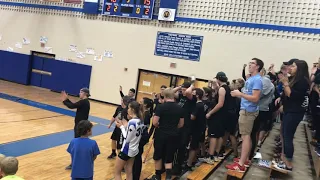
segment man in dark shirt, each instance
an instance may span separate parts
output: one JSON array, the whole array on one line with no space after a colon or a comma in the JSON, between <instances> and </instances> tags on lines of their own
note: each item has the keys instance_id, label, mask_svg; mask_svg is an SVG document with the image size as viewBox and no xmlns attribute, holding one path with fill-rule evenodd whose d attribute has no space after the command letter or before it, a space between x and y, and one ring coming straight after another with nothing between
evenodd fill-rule
<instances>
[{"instance_id":1,"label":"man in dark shirt","mask_svg":"<svg viewBox=\"0 0 320 180\"><path fill-rule=\"evenodd\" d=\"M78 102L74 103L69 100L68 97L67 93L64 91L61 92L61 94L63 102L64 105L71 109L77 109L75 119L74 134L74 138L76 138L80 137L78 134L77 130L77 126L80 121L83 120L88 120L90 108L90 103L88 99L89 95L90 97L90 92L88 88L82 88L80 91L79 95L80 99ZM67 169L71 169L72 167L72 165L70 165L65 168Z\"/></svg>"},{"instance_id":2,"label":"man in dark shirt","mask_svg":"<svg viewBox=\"0 0 320 180\"><path fill-rule=\"evenodd\" d=\"M198 88L195 89L195 94L197 98L197 102L195 107L191 115L192 124L191 129L191 139L189 154L186 170L191 171L192 171L192 164L196 157L196 154L199 149L202 136L204 136L204 132L206 128L206 111L205 106L202 100L204 93L202 89Z\"/></svg>"},{"instance_id":3,"label":"man in dark shirt","mask_svg":"<svg viewBox=\"0 0 320 180\"><path fill-rule=\"evenodd\" d=\"M157 129L154 136L154 155L156 175L151 178L154 180L161 180L162 166L162 161L166 160L165 161L166 179L171 179L171 175L172 165L174 154L176 150L176 145L179 140L179 128L183 127L184 122L182 110L180 106L176 103L175 103L173 90L167 89L163 91L165 103L159 105L154 116L153 120L153 124ZM164 154L165 156L164 160L163 158Z\"/></svg>"},{"instance_id":4,"label":"man in dark shirt","mask_svg":"<svg viewBox=\"0 0 320 180\"><path fill-rule=\"evenodd\" d=\"M128 93L128 96L132 98L133 99L135 99L135 94L136 92L134 88L131 88ZM125 96L122 90L122 86L121 85L119 89L120 95L122 98Z\"/></svg>"},{"instance_id":5,"label":"man in dark shirt","mask_svg":"<svg viewBox=\"0 0 320 180\"><path fill-rule=\"evenodd\" d=\"M184 115L184 126L180 131L180 144L177 153L177 161L174 162L174 174L176 175L180 175L182 171L182 165L185 159L185 156L189 142L190 138L191 117L191 114L196 104L197 99L196 98L192 93L194 88L193 83L195 79L194 77L191 82L184 82L181 86L174 89L175 94L176 93L175 97L177 101L179 106L182 107ZM181 90L181 93L177 92Z\"/></svg>"}]
</instances>

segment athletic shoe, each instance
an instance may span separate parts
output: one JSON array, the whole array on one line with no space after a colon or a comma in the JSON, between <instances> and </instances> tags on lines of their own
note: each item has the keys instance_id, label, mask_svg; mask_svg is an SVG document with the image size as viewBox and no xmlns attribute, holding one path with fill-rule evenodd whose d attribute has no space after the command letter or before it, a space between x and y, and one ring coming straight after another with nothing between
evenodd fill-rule
<instances>
[{"instance_id":1,"label":"athletic shoe","mask_svg":"<svg viewBox=\"0 0 320 180\"><path fill-rule=\"evenodd\" d=\"M247 160L246 161L244 164L245 167L250 167L251 163L251 161ZM240 159L241 158L234 158L233 161L235 163L239 163Z\"/></svg>"},{"instance_id":2,"label":"athletic shoe","mask_svg":"<svg viewBox=\"0 0 320 180\"><path fill-rule=\"evenodd\" d=\"M155 175L154 174L150 180L161 180L161 176Z\"/></svg>"},{"instance_id":3,"label":"athletic shoe","mask_svg":"<svg viewBox=\"0 0 320 180\"><path fill-rule=\"evenodd\" d=\"M258 166L263 167L270 168L271 164L271 162L267 160L263 160L261 158L258 162Z\"/></svg>"},{"instance_id":4,"label":"athletic shoe","mask_svg":"<svg viewBox=\"0 0 320 180\"><path fill-rule=\"evenodd\" d=\"M245 166L241 166L237 163L235 161L235 163L227 165L226 164L226 168L230 170L234 170L240 172L245 172L246 171L246 167Z\"/></svg>"},{"instance_id":5,"label":"athletic shoe","mask_svg":"<svg viewBox=\"0 0 320 180\"><path fill-rule=\"evenodd\" d=\"M71 170L72 169L72 165L70 165L66 167L65 170Z\"/></svg>"},{"instance_id":6,"label":"athletic shoe","mask_svg":"<svg viewBox=\"0 0 320 180\"><path fill-rule=\"evenodd\" d=\"M292 172L292 168L286 168L288 167L284 164L286 163L280 162L278 163L274 166L274 167L280 170L282 170L288 172Z\"/></svg>"},{"instance_id":7,"label":"athletic shoe","mask_svg":"<svg viewBox=\"0 0 320 180\"><path fill-rule=\"evenodd\" d=\"M280 163L278 162L282 162L281 159L277 158L275 158L271 161L274 165Z\"/></svg>"},{"instance_id":8,"label":"athletic shoe","mask_svg":"<svg viewBox=\"0 0 320 180\"><path fill-rule=\"evenodd\" d=\"M193 170L192 166L190 166L186 165L184 169L184 172L193 171Z\"/></svg>"},{"instance_id":9,"label":"athletic shoe","mask_svg":"<svg viewBox=\"0 0 320 180\"><path fill-rule=\"evenodd\" d=\"M112 159L116 157L117 155L114 153L113 153L106 158L108 159Z\"/></svg>"},{"instance_id":10,"label":"athletic shoe","mask_svg":"<svg viewBox=\"0 0 320 180\"><path fill-rule=\"evenodd\" d=\"M200 157L202 158L198 158L198 162L202 163L205 162L206 158L204 157Z\"/></svg>"},{"instance_id":11,"label":"athletic shoe","mask_svg":"<svg viewBox=\"0 0 320 180\"><path fill-rule=\"evenodd\" d=\"M223 153L219 153L218 157L216 157L220 160L223 160L225 157Z\"/></svg>"},{"instance_id":12,"label":"athletic shoe","mask_svg":"<svg viewBox=\"0 0 320 180\"><path fill-rule=\"evenodd\" d=\"M205 163L212 165L215 163L215 160L210 158L209 156L209 158L205 158Z\"/></svg>"}]
</instances>

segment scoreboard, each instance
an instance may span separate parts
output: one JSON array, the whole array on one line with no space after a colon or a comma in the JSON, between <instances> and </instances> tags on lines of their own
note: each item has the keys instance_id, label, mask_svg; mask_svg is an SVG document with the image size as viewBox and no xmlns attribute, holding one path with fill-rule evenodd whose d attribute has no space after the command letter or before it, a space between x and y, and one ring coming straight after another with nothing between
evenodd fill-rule
<instances>
[{"instance_id":1,"label":"scoreboard","mask_svg":"<svg viewBox=\"0 0 320 180\"><path fill-rule=\"evenodd\" d=\"M117 16L135 18L148 19L152 19L154 4L155 0L105 0L105 1L102 13L105 15Z\"/></svg>"}]
</instances>

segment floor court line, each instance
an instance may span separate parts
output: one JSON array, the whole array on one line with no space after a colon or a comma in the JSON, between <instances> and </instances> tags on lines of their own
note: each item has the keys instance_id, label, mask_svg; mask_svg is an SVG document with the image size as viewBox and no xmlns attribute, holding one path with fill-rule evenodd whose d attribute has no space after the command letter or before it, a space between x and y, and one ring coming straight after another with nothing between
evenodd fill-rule
<instances>
[{"instance_id":1,"label":"floor court line","mask_svg":"<svg viewBox=\"0 0 320 180\"><path fill-rule=\"evenodd\" d=\"M25 122L30 121L32 121L45 119L49 119L59 117L66 116L64 115L57 115L53 116L45 117L38 118L34 118L23 120L13 121L15 120L11 121L1 121L0 124L10 123L21 122L27 121Z\"/></svg>"},{"instance_id":2,"label":"floor court line","mask_svg":"<svg viewBox=\"0 0 320 180\"><path fill-rule=\"evenodd\" d=\"M58 146L60 145L69 143L72 139L74 135L73 129L71 130L65 131L31 138L7 143L0 145L0 153L4 154L7 156L20 156L34 152L43 150ZM70 110L57 107L37 102L22 98L2 93L0 93L0 98L27 105L41 109L46 110L64 115L74 117L76 112ZM104 134L112 131L113 128L108 129L105 124L109 122L109 120L93 116L90 116L89 119L91 121L97 123L97 125L93 126L93 136Z\"/></svg>"}]
</instances>

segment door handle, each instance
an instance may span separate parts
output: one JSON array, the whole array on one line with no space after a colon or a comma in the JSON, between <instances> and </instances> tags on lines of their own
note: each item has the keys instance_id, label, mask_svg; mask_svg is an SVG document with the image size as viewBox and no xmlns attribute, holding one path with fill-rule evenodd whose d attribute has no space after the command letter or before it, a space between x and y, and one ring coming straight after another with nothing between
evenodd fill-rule
<instances>
[{"instance_id":1,"label":"door handle","mask_svg":"<svg viewBox=\"0 0 320 180\"><path fill-rule=\"evenodd\" d=\"M32 69L32 72L35 73L49 76L52 76L52 73L47 71L44 71L36 69Z\"/></svg>"}]
</instances>

